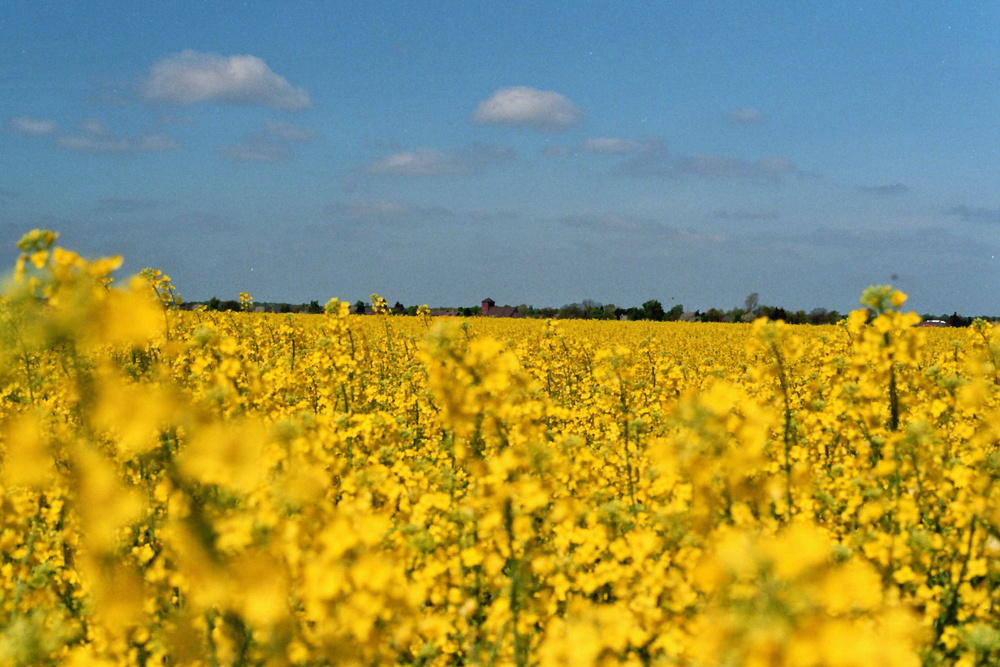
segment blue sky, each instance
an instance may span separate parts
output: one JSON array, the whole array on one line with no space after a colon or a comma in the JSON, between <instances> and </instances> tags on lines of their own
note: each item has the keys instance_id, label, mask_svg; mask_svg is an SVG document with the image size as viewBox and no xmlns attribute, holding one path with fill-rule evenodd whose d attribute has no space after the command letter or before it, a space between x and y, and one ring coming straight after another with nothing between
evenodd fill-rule
<instances>
[{"instance_id":1,"label":"blue sky","mask_svg":"<svg viewBox=\"0 0 1000 667\"><path fill-rule=\"evenodd\" d=\"M9 0L0 19L0 260L12 267L17 237L35 227L59 230L62 244L89 255L123 254L125 275L148 265L168 272L187 301L249 292L259 301L357 300L377 291L392 304L472 305L489 296L499 303L557 306L587 298L628 307L650 299L691 309L732 308L756 291L762 303L797 309L853 309L866 285L891 283L910 294L909 306L921 312L1000 315L1000 8L995 2L424 2L56 2Z\"/></svg>"}]
</instances>

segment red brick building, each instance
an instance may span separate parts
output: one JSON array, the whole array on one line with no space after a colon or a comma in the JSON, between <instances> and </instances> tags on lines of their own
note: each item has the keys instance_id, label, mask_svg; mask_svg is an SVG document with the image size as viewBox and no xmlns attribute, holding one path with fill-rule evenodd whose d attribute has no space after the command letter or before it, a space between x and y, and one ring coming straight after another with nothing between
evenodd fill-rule
<instances>
[{"instance_id":1,"label":"red brick building","mask_svg":"<svg viewBox=\"0 0 1000 667\"><path fill-rule=\"evenodd\" d=\"M509 317L518 318L522 316L516 307L506 306L497 307L492 299L488 298L482 301L482 315L490 317Z\"/></svg>"}]
</instances>

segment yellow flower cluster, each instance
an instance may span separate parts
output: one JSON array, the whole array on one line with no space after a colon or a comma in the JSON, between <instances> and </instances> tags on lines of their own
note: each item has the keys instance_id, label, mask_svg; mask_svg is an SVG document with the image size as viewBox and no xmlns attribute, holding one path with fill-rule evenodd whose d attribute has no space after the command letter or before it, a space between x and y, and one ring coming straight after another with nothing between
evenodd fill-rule
<instances>
[{"instance_id":1,"label":"yellow flower cluster","mask_svg":"<svg viewBox=\"0 0 1000 667\"><path fill-rule=\"evenodd\" d=\"M141 665L643 665L714 666L991 665L1000 660L1000 363L1000 334L984 321L967 330L914 328L900 292L877 286L841 326L799 327L761 320L750 325L433 318L425 307L416 318L360 317L337 299L315 316L181 311L170 278L150 270L117 289L109 280L118 258L87 260L55 245L56 234L36 230L21 240L21 256L0 301L0 665ZM385 299L372 295L375 313L389 313Z\"/></svg>"}]
</instances>

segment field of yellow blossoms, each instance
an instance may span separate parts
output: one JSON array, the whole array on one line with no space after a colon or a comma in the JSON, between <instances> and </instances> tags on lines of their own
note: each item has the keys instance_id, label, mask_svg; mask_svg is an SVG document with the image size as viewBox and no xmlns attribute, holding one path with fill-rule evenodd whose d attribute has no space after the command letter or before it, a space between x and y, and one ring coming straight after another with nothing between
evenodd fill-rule
<instances>
[{"instance_id":1,"label":"field of yellow blossoms","mask_svg":"<svg viewBox=\"0 0 1000 667\"><path fill-rule=\"evenodd\" d=\"M516 665L843 666L994 665L1000 662L1000 332L981 320L969 329L917 329L897 290L870 288L858 309L839 326L541 321L443 318L348 315L348 304L332 300L323 315L181 312L171 280L155 270L110 283L119 258L86 259L58 246L51 231L25 235L21 255L0 301L0 665Z\"/></svg>"}]
</instances>

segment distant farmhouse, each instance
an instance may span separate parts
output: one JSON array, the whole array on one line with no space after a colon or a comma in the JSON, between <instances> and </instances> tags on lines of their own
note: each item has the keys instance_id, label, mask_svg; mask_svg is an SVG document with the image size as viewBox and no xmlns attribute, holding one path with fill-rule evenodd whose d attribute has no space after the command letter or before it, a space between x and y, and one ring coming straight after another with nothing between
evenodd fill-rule
<instances>
[{"instance_id":1,"label":"distant farmhouse","mask_svg":"<svg viewBox=\"0 0 1000 667\"><path fill-rule=\"evenodd\" d=\"M508 306L497 307L492 299L488 298L482 301L482 308L481 315L491 317L498 317L519 318L523 317L516 307Z\"/></svg>"}]
</instances>

